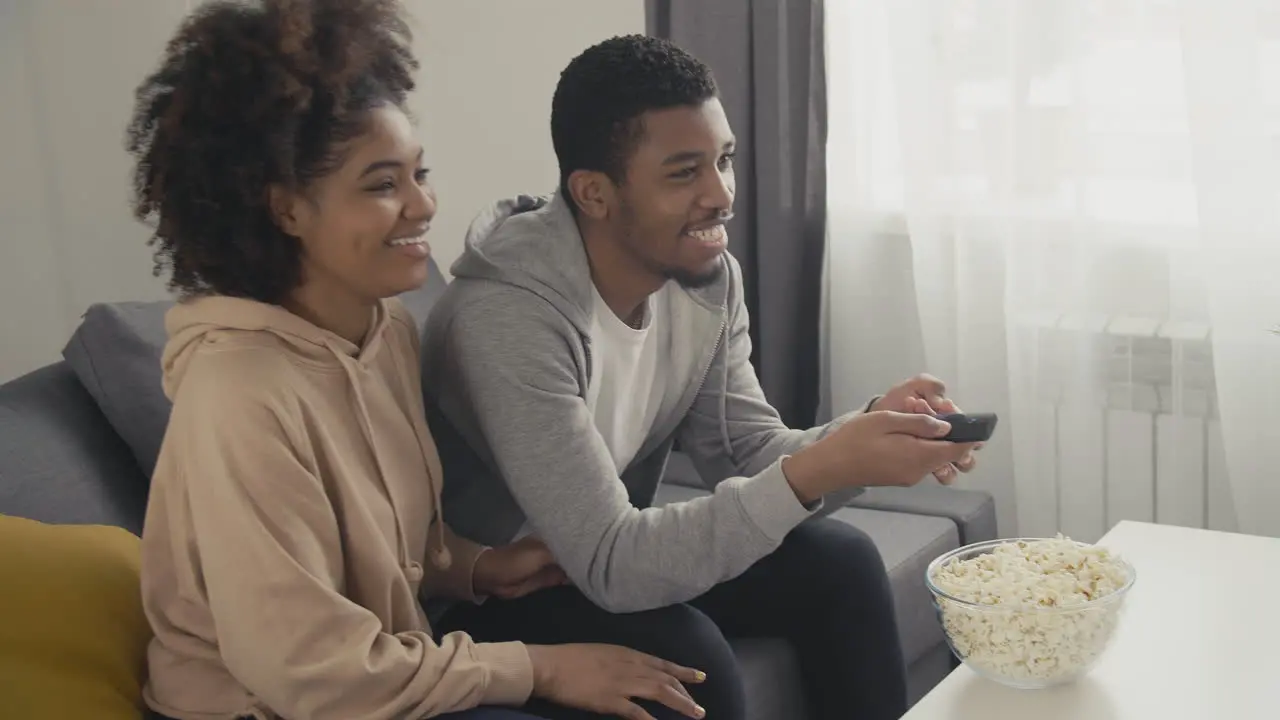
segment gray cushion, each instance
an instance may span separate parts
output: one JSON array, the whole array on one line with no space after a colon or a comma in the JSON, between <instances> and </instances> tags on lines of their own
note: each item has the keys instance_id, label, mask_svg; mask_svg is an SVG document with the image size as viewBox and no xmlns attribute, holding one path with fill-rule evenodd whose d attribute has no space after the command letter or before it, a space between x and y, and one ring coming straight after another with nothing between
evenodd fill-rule
<instances>
[{"instance_id":1,"label":"gray cushion","mask_svg":"<svg viewBox=\"0 0 1280 720\"><path fill-rule=\"evenodd\" d=\"M949 647L944 643L936 646L909 666L907 677L908 705L913 705L919 701L959 665L959 661L952 653Z\"/></svg>"},{"instance_id":2,"label":"gray cushion","mask_svg":"<svg viewBox=\"0 0 1280 720\"><path fill-rule=\"evenodd\" d=\"M153 470L170 412L170 404L161 387L160 357L166 340L164 317L171 302L126 302L91 306L63 351L63 356L113 427L129 447L142 470L148 478Z\"/></svg>"},{"instance_id":3,"label":"gray cushion","mask_svg":"<svg viewBox=\"0 0 1280 720\"><path fill-rule=\"evenodd\" d=\"M162 388L161 357L167 337L163 318L173 303L169 301L98 304L91 306L63 351L64 357L111 424L127 444L147 477L153 472L169 416L171 405ZM428 281L422 288L402 295L400 299L421 326L446 285L434 261L430 261Z\"/></svg>"},{"instance_id":4,"label":"gray cushion","mask_svg":"<svg viewBox=\"0 0 1280 720\"><path fill-rule=\"evenodd\" d=\"M429 270L428 279L421 288L398 296L405 307L417 322L420 334L431 311L437 301L448 285L433 258L429 262Z\"/></svg>"},{"instance_id":5,"label":"gray cushion","mask_svg":"<svg viewBox=\"0 0 1280 720\"><path fill-rule=\"evenodd\" d=\"M850 502L850 506L947 518L953 521L959 530L962 545L994 539L998 537L994 499L989 493L939 485L930 478L914 487L881 487L869 488Z\"/></svg>"},{"instance_id":6,"label":"gray cushion","mask_svg":"<svg viewBox=\"0 0 1280 720\"><path fill-rule=\"evenodd\" d=\"M0 386L0 513L60 524L103 524L121 527L139 535L145 512L147 483L125 444L121 441L66 363L56 363Z\"/></svg>"},{"instance_id":7,"label":"gray cushion","mask_svg":"<svg viewBox=\"0 0 1280 720\"><path fill-rule=\"evenodd\" d=\"M870 536L880 551L888 571L893 589L900 636L906 661L912 664L938 643L944 642L943 632L933 609L931 597L924 583L925 570L933 558L959 547L957 527L951 522L943 518L847 507L836 512L831 516L860 528Z\"/></svg>"}]
</instances>

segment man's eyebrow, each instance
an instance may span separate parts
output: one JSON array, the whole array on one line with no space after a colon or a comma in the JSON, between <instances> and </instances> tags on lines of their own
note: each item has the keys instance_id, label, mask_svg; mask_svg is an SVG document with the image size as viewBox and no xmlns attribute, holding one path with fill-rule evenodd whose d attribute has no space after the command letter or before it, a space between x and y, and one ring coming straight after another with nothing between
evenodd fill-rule
<instances>
[{"instance_id":1,"label":"man's eyebrow","mask_svg":"<svg viewBox=\"0 0 1280 720\"><path fill-rule=\"evenodd\" d=\"M669 156L663 160L663 165L669 165L680 164L696 160L703 158L705 154L700 151L682 151Z\"/></svg>"},{"instance_id":2,"label":"man's eyebrow","mask_svg":"<svg viewBox=\"0 0 1280 720\"><path fill-rule=\"evenodd\" d=\"M362 171L359 177L363 177L371 173L381 169L392 168L400 168L404 165L401 161L390 159L386 159L373 162ZM421 160L424 154L424 149L420 148L415 158L415 162Z\"/></svg>"},{"instance_id":3,"label":"man's eyebrow","mask_svg":"<svg viewBox=\"0 0 1280 720\"><path fill-rule=\"evenodd\" d=\"M705 153L698 151L683 151L671 155L664 159L662 165L674 165L699 160L705 157ZM722 152L732 151L736 144L736 139L731 139L722 144Z\"/></svg>"}]
</instances>

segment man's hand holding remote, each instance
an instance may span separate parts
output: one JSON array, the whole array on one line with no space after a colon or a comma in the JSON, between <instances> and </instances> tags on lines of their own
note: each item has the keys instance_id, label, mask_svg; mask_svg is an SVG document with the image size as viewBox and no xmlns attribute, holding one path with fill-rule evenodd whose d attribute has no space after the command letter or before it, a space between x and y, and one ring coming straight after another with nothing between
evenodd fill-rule
<instances>
[{"instance_id":1,"label":"man's hand holding remote","mask_svg":"<svg viewBox=\"0 0 1280 720\"><path fill-rule=\"evenodd\" d=\"M926 374L920 374L899 384L891 389L868 408L872 411L886 410L910 413L923 413L933 415L948 415L962 412L958 406L947 397L945 383L936 377ZM971 453L960 461L939 466L931 471L940 483L949 484L955 480L957 471L969 473L976 465L976 457ZM971 448L976 451L982 448L980 443Z\"/></svg>"},{"instance_id":2,"label":"man's hand holding remote","mask_svg":"<svg viewBox=\"0 0 1280 720\"><path fill-rule=\"evenodd\" d=\"M853 418L821 440L796 453L784 461L783 470L799 500L807 504L833 491L856 486L912 486L931 473L946 485L953 481L957 471L967 472L977 465L974 452L981 444L951 442L943 439L950 431L950 425L934 416L940 413L955 413L960 411L945 395L945 386L935 378L922 375L898 385L876 401L867 412Z\"/></svg>"}]
</instances>

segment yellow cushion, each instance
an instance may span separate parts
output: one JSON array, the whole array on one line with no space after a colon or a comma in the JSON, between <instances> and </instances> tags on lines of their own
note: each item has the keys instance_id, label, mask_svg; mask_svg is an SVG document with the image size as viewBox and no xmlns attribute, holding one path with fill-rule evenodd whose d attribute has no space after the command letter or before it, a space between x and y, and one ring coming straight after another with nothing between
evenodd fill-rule
<instances>
[{"instance_id":1,"label":"yellow cushion","mask_svg":"<svg viewBox=\"0 0 1280 720\"><path fill-rule=\"evenodd\" d=\"M143 717L141 691L145 673L145 651L151 635L139 598L139 539L123 529L104 526L52 525L0 514L0 702L4 717L27 720L66 720L72 718L94 718L100 720L136 720Z\"/></svg>"}]
</instances>

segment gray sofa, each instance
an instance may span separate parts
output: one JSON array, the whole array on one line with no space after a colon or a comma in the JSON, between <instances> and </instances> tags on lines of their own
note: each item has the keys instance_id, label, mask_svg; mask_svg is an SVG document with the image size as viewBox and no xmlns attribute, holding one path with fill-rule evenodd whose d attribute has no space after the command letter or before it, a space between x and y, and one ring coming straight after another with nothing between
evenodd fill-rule
<instances>
[{"instance_id":1,"label":"gray sofa","mask_svg":"<svg viewBox=\"0 0 1280 720\"><path fill-rule=\"evenodd\" d=\"M92 306L63 351L64 359L0 386L0 512L52 523L107 524L141 533L148 483L169 412L160 385L159 354L164 341L163 315L168 303L124 303ZM896 596L901 636L910 665L910 690L913 702L946 675L953 665L923 583L924 568L931 559L959 545L997 537L992 499L983 493L923 484L911 489L874 489L834 515L865 530L876 541L888 566ZM756 639L736 644L748 683L754 720L801 720L804 716L797 669L788 647L777 639ZM688 460L676 455L658 501L666 503L696 496L703 491ZM421 322L445 283L434 265L432 279L424 289L404 296L405 303Z\"/></svg>"}]
</instances>

